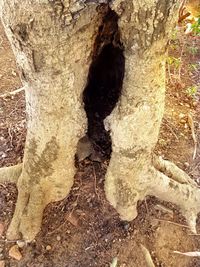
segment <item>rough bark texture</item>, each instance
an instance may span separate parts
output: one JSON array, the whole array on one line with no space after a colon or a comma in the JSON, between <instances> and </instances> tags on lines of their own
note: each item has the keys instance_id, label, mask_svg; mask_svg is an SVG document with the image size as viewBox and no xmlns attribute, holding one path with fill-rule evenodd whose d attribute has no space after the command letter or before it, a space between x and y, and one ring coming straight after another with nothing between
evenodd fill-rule
<instances>
[{"instance_id":1,"label":"rough bark texture","mask_svg":"<svg viewBox=\"0 0 200 267\"><path fill-rule=\"evenodd\" d=\"M107 171L105 188L107 197L112 204L118 211L122 219L127 220L133 220L137 215L137 201L145 198L146 195L154 195L167 201L172 201L181 207L185 216L186 216L192 230L195 231L196 220L196 216L199 210L198 203L200 199L200 193L189 177L184 186L179 183L184 178L184 173L173 164L169 168L173 174L176 172L176 175L170 175L170 179L162 173L168 174L166 169L161 169L162 163L156 165L157 169L153 168L155 161L152 162L152 153L158 139L158 135L164 108L165 84L165 58L166 48L170 32L176 19L177 7L177 1L131 1L123 5L123 1L114 1L112 7L120 16L120 21L119 26L122 33L122 41L125 48L126 66L124 82L122 95L118 104L113 112L106 120L107 128L111 130L112 144L112 155L109 167Z\"/></svg>"},{"instance_id":2,"label":"rough bark texture","mask_svg":"<svg viewBox=\"0 0 200 267\"><path fill-rule=\"evenodd\" d=\"M19 0L1 0L1 13L6 31L12 44L20 70L23 83L27 86L26 95L28 122L28 130L22 171L17 184L19 193L15 213L8 232L8 238L17 238L21 232L25 239L32 240L39 230L41 223L43 210L49 202L60 200L68 194L72 185L75 172L74 163L74 156L78 139L83 136L86 128L86 118L81 97L86 82L94 41L106 9L101 7L97 8L98 4L103 1L25 0L23 3ZM184 182L182 177L183 173L175 166L162 161L153 159L152 152L157 141L164 108L165 82L165 54L169 33L176 19L174 15L178 8L175 0L148 0L144 1L112 0L110 6L119 16L119 26L125 51L126 66L122 94L118 103L112 113L105 121L106 128L111 130L112 146L112 154L110 163L106 176L105 188L107 197L110 202L118 211L122 219L131 220L136 217L137 213L136 209L137 201L149 194L155 195L165 200L174 202L180 206L187 217L192 229L195 230L196 215L199 210L197 204L200 200L199 190L191 183L189 178Z\"/></svg>"},{"instance_id":3,"label":"rough bark texture","mask_svg":"<svg viewBox=\"0 0 200 267\"><path fill-rule=\"evenodd\" d=\"M33 239L38 231L41 223L43 209L49 202L60 200L68 194L72 185L75 172L74 157L78 140L83 136L86 128L86 118L82 103L81 94L85 85L94 42L100 22L100 17L96 10L96 5L86 6L80 15L75 9L77 18L67 21L70 12L65 14L64 6L61 1L23 1L2 1L2 15L5 28L13 48L21 74L22 81L27 85L26 94L26 101L28 120L28 129L22 173L18 181L18 199L13 219L7 235L12 238L17 238L20 231L25 239Z\"/></svg>"},{"instance_id":4,"label":"rough bark texture","mask_svg":"<svg viewBox=\"0 0 200 267\"><path fill-rule=\"evenodd\" d=\"M171 28L174 22L174 12L175 4L171 1L159 1L156 3L152 1L136 1L137 3L128 2L123 12L119 4L113 5L116 12L121 13L120 20L120 24L122 31L122 41L125 47L126 67L123 90L122 96L118 105L112 114L107 120L108 126L111 130L113 152L106 178L106 190L108 198L113 205L117 208L123 219L130 220L136 217L136 205L137 201L145 196L147 188L149 187L148 182L145 178L151 165L151 154L158 139L158 135L161 121L164 109L165 87L165 55L168 36L168 32ZM119 194L118 192L125 192Z\"/></svg>"}]
</instances>

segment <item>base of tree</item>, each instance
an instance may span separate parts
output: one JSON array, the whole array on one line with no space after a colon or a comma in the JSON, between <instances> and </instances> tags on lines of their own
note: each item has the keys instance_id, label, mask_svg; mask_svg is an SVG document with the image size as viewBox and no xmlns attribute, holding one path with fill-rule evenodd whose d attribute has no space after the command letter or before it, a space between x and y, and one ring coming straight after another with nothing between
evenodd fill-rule
<instances>
[{"instance_id":1,"label":"base of tree","mask_svg":"<svg viewBox=\"0 0 200 267\"><path fill-rule=\"evenodd\" d=\"M120 156L120 164L118 161L117 175L116 177L116 168L113 172L111 163L106 176L105 188L107 197L110 202L117 210L122 220L130 221L137 217L137 204L138 200L142 200L148 195L152 195L157 197L162 200L175 203L176 205L180 207L182 213L185 217L192 232L196 233L196 221L197 215L200 210L199 206L200 200L200 196L199 189L195 183L185 172L180 169L172 162L164 160L160 157L153 155L152 164L145 173L144 170L138 173L138 167L134 173L134 168L125 169L123 165L119 166L125 161L130 167L130 159ZM23 238L28 241L33 240L35 236L39 231L41 226L43 211L46 205L44 201L45 196L40 187L38 187L23 191L20 184L18 184L19 193L17 206L15 214L7 233L7 238L12 240L13 239ZM0 169L0 182L16 182L18 177L21 172L21 164L11 167L7 167ZM113 155L115 164L119 158L119 155ZM137 176L133 174L137 172Z\"/></svg>"}]
</instances>

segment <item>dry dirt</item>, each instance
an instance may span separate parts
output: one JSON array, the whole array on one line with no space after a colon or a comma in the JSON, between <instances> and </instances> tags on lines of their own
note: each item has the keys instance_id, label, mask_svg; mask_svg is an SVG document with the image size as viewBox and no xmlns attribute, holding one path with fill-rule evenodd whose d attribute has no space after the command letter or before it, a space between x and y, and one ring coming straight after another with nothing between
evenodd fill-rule
<instances>
[{"instance_id":1,"label":"dry dirt","mask_svg":"<svg viewBox=\"0 0 200 267\"><path fill-rule=\"evenodd\" d=\"M9 249L17 242L6 240L5 233L13 213L17 196L17 190L14 184L0 184L0 225L4 227L4 231L0 238L0 262L4 261L6 267L85 267L92 266L105 267L110 265L115 257L119 262L112 267L147 267L141 245L145 246L150 253L156 267L200 267L200 259L187 257L182 255L175 254L174 251L186 252L200 250L200 235L192 235L177 207L170 203L164 203L153 197L149 197L138 205L139 216L131 223L121 221L116 213L106 200L103 188L105 172L109 161L95 162L87 159L79 164L73 188L69 196L61 202L53 203L46 208L44 215L42 228L35 241L19 249L23 257L19 262L9 256ZM192 90L191 86L200 84L200 38L182 35L171 41L170 52L170 57L182 58L177 68L172 63L168 65L167 74L168 72L166 102L166 110L156 151L165 158L171 160L186 171L200 184L200 149L197 149L197 157L193 160L194 145L188 115L193 117L196 136L200 136L200 116L199 93L195 93L195 96L190 96ZM24 91L14 95L0 97L0 166L9 166L22 161L26 130L25 106ZM4 34L2 26L0 26L0 95L7 93L21 87L16 68L15 61L8 42ZM200 234L200 219L199 217L197 230Z\"/></svg>"}]
</instances>

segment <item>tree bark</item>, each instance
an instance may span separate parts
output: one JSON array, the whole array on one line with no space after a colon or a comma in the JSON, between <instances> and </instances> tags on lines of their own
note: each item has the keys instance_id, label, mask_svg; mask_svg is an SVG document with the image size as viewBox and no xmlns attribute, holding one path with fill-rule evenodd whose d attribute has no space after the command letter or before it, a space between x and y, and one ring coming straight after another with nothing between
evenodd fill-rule
<instances>
[{"instance_id":1,"label":"tree bark","mask_svg":"<svg viewBox=\"0 0 200 267\"><path fill-rule=\"evenodd\" d=\"M120 16L120 20L119 25L122 32L122 41L125 47L126 67L122 95L118 104L110 116L105 121L106 128L111 131L112 145L112 154L106 177L105 187L106 195L111 204L116 208L123 220L133 220L137 215L137 204L138 200L142 200L148 195L154 195L166 201L171 201L180 206L189 223L191 230L195 231L197 213L200 211L198 205L200 198L200 191L192 180L181 170L173 164L167 163L162 160L157 160L153 159L153 151L158 139L159 131L164 109L165 91L165 60L169 35L176 20L177 8L177 1L157 1L156 3L152 1L139 1L129 2L123 10L119 0L113 3L113 7Z\"/></svg>"},{"instance_id":2,"label":"tree bark","mask_svg":"<svg viewBox=\"0 0 200 267\"><path fill-rule=\"evenodd\" d=\"M40 229L43 210L49 202L60 200L68 194L73 183L73 177L75 173L74 157L78 140L84 135L86 128L86 118L82 101L82 93L85 86L95 38L104 15L104 9L98 7L100 1L86 1L50 0L41 1L25 0L22 5L21 0L2 0L0 5L2 18L8 35L15 53L22 81L26 86L26 98L28 122L28 130L22 171L17 183L18 191L18 198L14 215L8 231L8 238L18 238L20 233L28 240L32 240ZM200 200L199 191L188 176L184 183L182 172L175 166L161 160L155 160L153 156L153 150L157 141L164 108L165 84L165 55L169 35L176 19L175 15L178 9L177 1L173 0L166 1L160 0L155 1L147 0L128 1L114 0L109 6L119 15L119 25L125 50L126 66L122 94L117 105L111 114L105 121L105 127L111 131L112 145L112 155L106 176L105 187L106 195L111 204L116 208L122 219L131 220L137 216L136 204L139 199L143 199L147 195L152 194L168 201L174 202L180 206L187 217L191 227L194 231L196 216L199 209L196 202ZM188 203L193 206L188 208Z\"/></svg>"},{"instance_id":3,"label":"tree bark","mask_svg":"<svg viewBox=\"0 0 200 267\"><path fill-rule=\"evenodd\" d=\"M141 1L136 1L137 3L130 2L126 7L126 11L122 13L120 20L120 24L122 31L122 41L125 47L126 68L122 95L118 105L110 116L106 119L107 128L111 130L112 144L112 155L106 178L106 195L110 201L118 211L123 219L130 220L137 216L136 207L137 201L145 196L150 183L145 178L151 165L151 154L157 142L161 122L164 110L165 88L165 61L166 47L169 33L172 28L175 21L175 10L176 6L174 1L156 1L158 2L148 1L148 6ZM121 12L119 4L114 5L116 12Z\"/></svg>"},{"instance_id":4,"label":"tree bark","mask_svg":"<svg viewBox=\"0 0 200 267\"><path fill-rule=\"evenodd\" d=\"M84 135L86 128L86 117L82 102L82 92L85 86L93 48L94 40L97 34L100 18L96 10L96 5L85 6L83 10L80 6L76 6L82 10L81 14L74 8L77 18L70 17L70 7L64 7L61 1L22 1L5 1L1 5L2 16L6 32L11 42L17 61L22 81L26 86L26 106L28 119L26 143L22 172L17 184L18 190L18 198L14 216L8 231L8 238L18 238L20 232L26 240L32 240L38 231L41 224L43 210L49 202L61 200L70 192L75 172L74 159L78 140Z\"/></svg>"}]
</instances>

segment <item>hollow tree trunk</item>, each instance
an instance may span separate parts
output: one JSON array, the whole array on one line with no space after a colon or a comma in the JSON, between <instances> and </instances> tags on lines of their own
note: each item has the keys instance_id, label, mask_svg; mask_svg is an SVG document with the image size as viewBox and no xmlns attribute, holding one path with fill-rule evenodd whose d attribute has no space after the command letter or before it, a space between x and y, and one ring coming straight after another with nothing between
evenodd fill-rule
<instances>
[{"instance_id":1,"label":"hollow tree trunk","mask_svg":"<svg viewBox=\"0 0 200 267\"><path fill-rule=\"evenodd\" d=\"M73 182L74 170L74 156L78 139L83 135L86 129L86 118L81 97L86 82L94 41L103 17L104 9L96 7L100 1L72 1L64 0L40 1L26 0L22 2L18 0L1 0L0 4L3 21L14 50L20 70L22 79L26 86L26 96L28 120L28 129L22 173L18 167L9 169L12 177L16 180L16 173L21 174L17 185L19 193L14 216L8 231L8 238L17 238L21 232L25 239L32 240L39 230L41 224L43 208L50 202L62 199L68 194ZM136 217L136 206L138 199L143 199L147 194L155 195L165 200L174 202L181 207L192 229L195 230L196 213L200 210L197 204L200 200L199 191L190 178L173 164L153 156L153 150L157 140L164 107L165 81L165 54L169 34L176 19L174 15L178 8L175 0L162 1L144 0L131 1L113 0L110 6L119 16L119 27L124 45L126 62L124 83L120 100L111 114L105 121L106 128L111 130L112 146L112 154L106 177L105 188L107 197L110 202L117 210L123 219L130 220ZM3 178L9 176L3 168Z\"/></svg>"}]
</instances>

